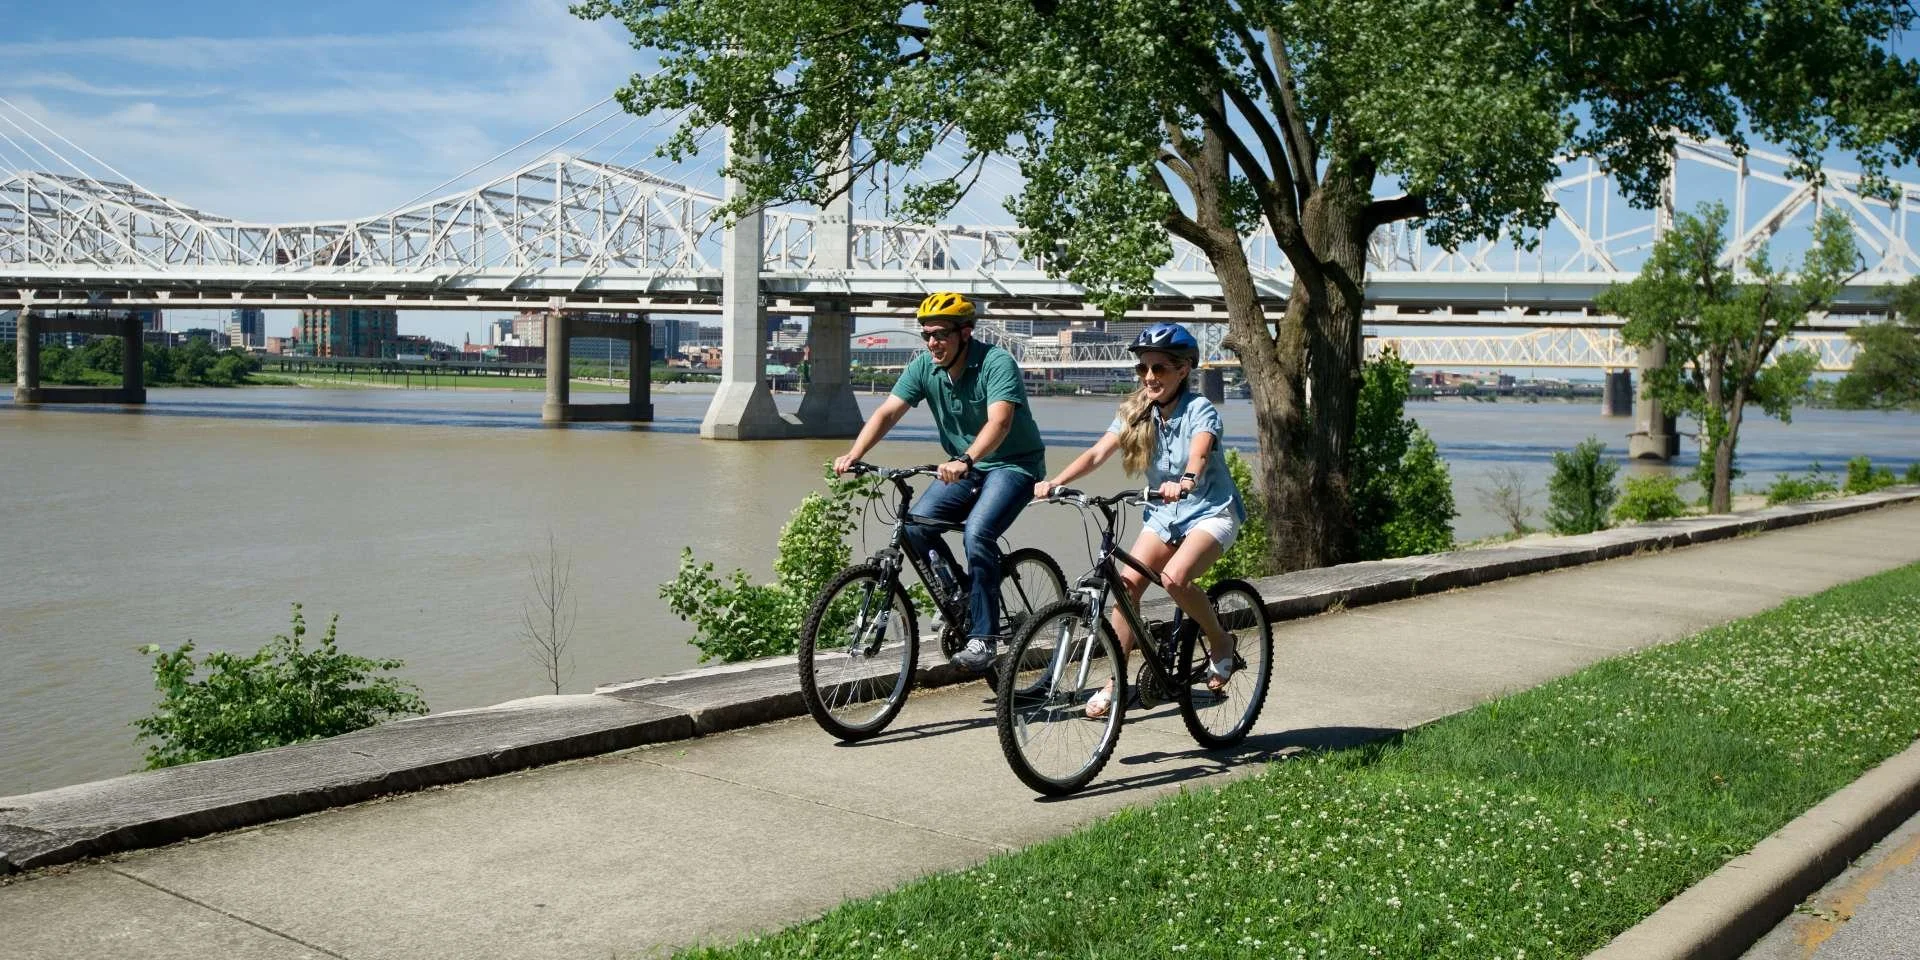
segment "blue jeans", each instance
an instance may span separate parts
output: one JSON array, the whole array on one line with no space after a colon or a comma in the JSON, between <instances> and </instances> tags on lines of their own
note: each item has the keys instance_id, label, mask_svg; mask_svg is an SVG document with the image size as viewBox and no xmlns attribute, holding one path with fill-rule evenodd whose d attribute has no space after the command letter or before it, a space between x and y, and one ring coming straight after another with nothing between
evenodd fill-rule
<instances>
[{"instance_id":1,"label":"blue jeans","mask_svg":"<svg viewBox=\"0 0 1920 960\"><path fill-rule=\"evenodd\" d=\"M995 634L1000 616L999 588L1002 577L1002 555L997 542L1031 500L1035 480L1021 470L1004 468L990 471L971 470L956 484L936 480L912 507L911 517L963 524L969 588L970 636L981 637ZM946 542L936 531L910 521L905 532L909 546L921 557L932 549L953 569L959 569Z\"/></svg>"}]
</instances>

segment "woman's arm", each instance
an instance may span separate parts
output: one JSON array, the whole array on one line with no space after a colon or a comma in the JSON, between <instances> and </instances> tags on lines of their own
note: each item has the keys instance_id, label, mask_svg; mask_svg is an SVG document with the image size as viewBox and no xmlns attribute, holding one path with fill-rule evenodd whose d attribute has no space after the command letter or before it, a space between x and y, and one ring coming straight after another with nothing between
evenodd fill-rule
<instances>
[{"instance_id":1,"label":"woman's arm","mask_svg":"<svg viewBox=\"0 0 1920 960\"><path fill-rule=\"evenodd\" d=\"M1089 473L1109 460L1118 447L1119 435L1110 432L1104 434L1090 447L1080 454L1050 480L1043 480L1035 485L1035 499L1044 498L1053 487L1066 485L1072 481Z\"/></svg>"}]
</instances>

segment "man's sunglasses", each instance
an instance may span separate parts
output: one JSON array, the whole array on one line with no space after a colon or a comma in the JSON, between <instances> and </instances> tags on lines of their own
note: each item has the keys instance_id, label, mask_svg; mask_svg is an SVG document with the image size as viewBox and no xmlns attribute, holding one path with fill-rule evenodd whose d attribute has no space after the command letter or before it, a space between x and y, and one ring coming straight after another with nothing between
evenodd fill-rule
<instances>
[{"instance_id":1,"label":"man's sunglasses","mask_svg":"<svg viewBox=\"0 0 1920 960\"><path fill-rule=\"evenodd\" d=\"M1179 368L1163 363L1155 363L1151 365L1140 363L1135 365L1134 370L1137 376L1144 376L1150 372L1157 376L1165 376Z\"/></svg>"},{"instance_id":2,"label":"man's sunglasses","mask_svg":"<svg viewBox=\"0 0 1920 960\"><path fill-rule=\"evenodd\" d=\"M941 329L925 330L921 331L921 336L925 342L944 342L957 336L957 330L942 328Z\"/></svg>"}]
</instances>

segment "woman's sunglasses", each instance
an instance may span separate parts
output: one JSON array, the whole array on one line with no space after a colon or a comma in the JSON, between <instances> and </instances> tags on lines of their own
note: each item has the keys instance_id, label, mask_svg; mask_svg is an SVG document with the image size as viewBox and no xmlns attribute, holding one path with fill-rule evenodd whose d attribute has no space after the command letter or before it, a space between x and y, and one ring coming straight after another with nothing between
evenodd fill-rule
<instances>
[{"instance_id":1,"label":"woman's sunglasses","mask_svg":"<svg viewBox=\"0 0 1920 960\"><path fill-rule=\"evenodd\" d=\"M1137 376L1145 376L1150 372L1157 376L1165 376L1177 370L1177 367L1163 363L1155 363L1150 365L1143 363L1135 364L1134 370Z\"/></svg>"}]
</instances>

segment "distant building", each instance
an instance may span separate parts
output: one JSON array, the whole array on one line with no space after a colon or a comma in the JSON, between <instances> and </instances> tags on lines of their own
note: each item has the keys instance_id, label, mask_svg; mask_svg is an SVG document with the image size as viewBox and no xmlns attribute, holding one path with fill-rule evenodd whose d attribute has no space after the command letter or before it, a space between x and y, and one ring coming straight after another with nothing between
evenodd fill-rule
<instances>
[{"instance_id":1,"label":"distant building","mask_svg":"<svg viewBox=\"0 0 1920 960\"><path fill-rule=\"evenodd\" d=\"M502 318L487 322L487 345L502 345L510 342L509 338L513 336L513 318Z\"/></svg>"},{"instance_id":2,"label":"distant building","mask_svg":"<svg viewBox=\"0 0 1920 960\"><path fill-rule=\"evenodd\" d=\"M297 339L290 337L276 337L270 336L265 338L264 346L267 353L274 355L287 355L300 353Z\"/></svg>"},{"instance_id":3,"label":"distant building","mask_svg":"<svg viewBox=\"0 0 1920 960\"><path fill-rule=\"evenodd\" d=\"M250 349L263 347L265 342L265 323L264 310L256 308L240 308L232 311L228 328L230 334L236 337L233 346Z\"/></svg>"},{"instance_id":4,"label":"distant building","mask_svg":"<svg viewBox=\"0 0 1920 960\"><path fill-rule=\"evenodd\" d=\"M335 308L302 309L295 337L304 345L310 345L310 353L317 356L377 358L383 356L384 344L397 338L397 311L392 308Z\"/></svg>"},{"instance_id":5,"label":"distant building","mask_svg":"<svg viewBox=\"0 0 1920 960\"><path fill-rule=\"evenodd\" d=\"M210 328L197 327L188 329L180 332L177 338L177 345L183 345L201 339L217 349L225 350L231 345L227 331Z\"/></svg>"},{"instance_id":6,"label":"distant building","mask_svg":"<svg viewBox=\"0 0 1920 960\"><path fill-rule=\"evenodd\" d=\"M13 344L17 337L17 311L0 311L0 343ZM0 372L1 376L7 372Z\"/></svg>"},{"instance_id":7,"label":"distant building","mask_svg":"<svg viewBox=\"0 0 1920 960\"><path fill-rule=\"evenodd\" d=\"M546 340L546 329L547 311L541 310L520 311L511 321L511 344L533 347L544 347Z\"/></svg>"}]
</instances>

